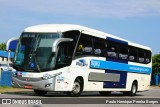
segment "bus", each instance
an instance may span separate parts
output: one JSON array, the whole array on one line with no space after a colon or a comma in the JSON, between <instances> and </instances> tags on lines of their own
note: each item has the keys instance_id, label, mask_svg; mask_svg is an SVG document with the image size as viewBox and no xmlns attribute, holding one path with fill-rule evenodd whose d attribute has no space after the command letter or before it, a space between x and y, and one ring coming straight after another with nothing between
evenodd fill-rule
<instances>
[{"instance_id":1,"label":"bus","mask_svg":"<svg viewBox=\"0 0 160 107\"><path fill-rule=\"evenodd\" d=\"M33 89L36 94L40 95L44 95L48 92L63 92L71 96L80 96L82 92L89 91L96 91L100 93L100 95L109 95L113 91L119 91L125 93L123 94L134 96L138 92L145 91L149 89L151 76L152 67L151 52L151 48L135 43L129 41L110 34L106 33L93 29L79 25L65 24L43 24L29 27L24 30L18 40L17 48L16 48L14 57L13 66L17 71L13 73L12 80L13 87L17 87Z\"/></svg>"}]
</instances>

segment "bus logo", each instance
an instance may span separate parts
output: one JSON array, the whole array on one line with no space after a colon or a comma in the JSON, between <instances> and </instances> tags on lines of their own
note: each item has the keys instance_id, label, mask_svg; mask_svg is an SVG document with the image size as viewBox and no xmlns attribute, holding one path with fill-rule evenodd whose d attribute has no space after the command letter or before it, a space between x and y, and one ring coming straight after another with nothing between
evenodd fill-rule
<instances>
[{"instance_id":1,"label":"bus logo","mask_svg":"<svg viewBox=\"0 0 160 107\"><path fill-rule=\"evenodd\" d=\"M85 61L87 60L82 59L78 61L77 60L76 65L83 67L81 66L87 66L89 64Z\"/></svg>"},{"instance_id":2,"label":"bus logo","mask_svg":"<svg viewBox=\"0 0 160 107\"><path fill-rule=\"evenodd\" d=\"M91 60L91 65L89 65L93 68L99 68L100 66L100 61Z\"/></svg>"}]
</instances>

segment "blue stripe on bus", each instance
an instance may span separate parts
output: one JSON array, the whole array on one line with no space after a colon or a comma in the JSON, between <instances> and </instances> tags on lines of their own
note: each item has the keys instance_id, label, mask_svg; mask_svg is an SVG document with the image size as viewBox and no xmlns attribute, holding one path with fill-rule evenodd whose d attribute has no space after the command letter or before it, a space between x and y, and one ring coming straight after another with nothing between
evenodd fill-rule
<instances>
[{"instance_id":1,"label":"blue stripe on bus","mask_svg":"<svg viewBox=\"0 0 160 107\"><path fill-rule=\"evenodd\" d=\"M116 39L115 38L107 37L106 39L110 41L123 44L128 45L128 42Z\"/></svg>"},{"instance_id":2,"label":"blue stripe on bus","mask_svg":"<svg viewBox=\"0 0 160 107\"><path fill-rule=\"evenodd\" d=\"M91 60L90 67L90 68L101 69L115 70L120 71L124 71L137 73L150 74L151 72L151 68L147 67L143 67L139 66L131 65L123 63L114 62L108 61L95 60Z\"/></svg>"}]
</instances>

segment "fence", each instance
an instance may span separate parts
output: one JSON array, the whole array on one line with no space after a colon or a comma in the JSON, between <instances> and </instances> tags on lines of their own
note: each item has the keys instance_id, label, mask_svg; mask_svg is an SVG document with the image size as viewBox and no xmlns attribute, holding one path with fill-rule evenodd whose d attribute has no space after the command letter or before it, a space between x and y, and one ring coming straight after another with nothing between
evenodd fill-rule
<instances>
[{"instance_id":1,"label":"fence","mask_svg":"<svg viewBox=\"0 0 160 107\"><path fill-rule=\"evenodd\" d=\"M0 69L0 86L12 86L12 85L11 81L12 83L11 75L12 77L12 72L10 71L1 71Z\"/></svg>"},{"instance_id":2,"label":"fence","mask_svg":"<svg viewBox=\"0 0 160 107\"><path fill-rule=\"evenodd\" d=\"M160 74L154 74L153 76L152 74L151 81L151 85L160 85Z\"/></svg>"},{"instance_id":3,"label":"fence","mask_svg":"<svg viewBox=\"0 0 160 107\"><path fill-rule=\"evenodd\" d=\"M11 77L12 75L12 71L1 71L0 69L0 86L12 86L12 81ZM151 81L151 85L160 85L160 74L156 74L152 75Z\"/></svg>"}]
</instances>

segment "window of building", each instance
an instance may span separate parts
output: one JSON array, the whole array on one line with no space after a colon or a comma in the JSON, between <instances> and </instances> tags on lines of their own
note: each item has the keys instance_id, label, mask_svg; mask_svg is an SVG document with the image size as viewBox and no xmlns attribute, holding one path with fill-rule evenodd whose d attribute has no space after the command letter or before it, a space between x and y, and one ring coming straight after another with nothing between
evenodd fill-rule
<instances>
[{"instance_id":1,"label":"window of building","mask_svg":"<svg viewBox=\"0 0 160 107\"><path fill-rule=\"evenodd\" d=\"M11 58L11 62L13 62L13 58Z\"/></svg>"}]
</instances>

